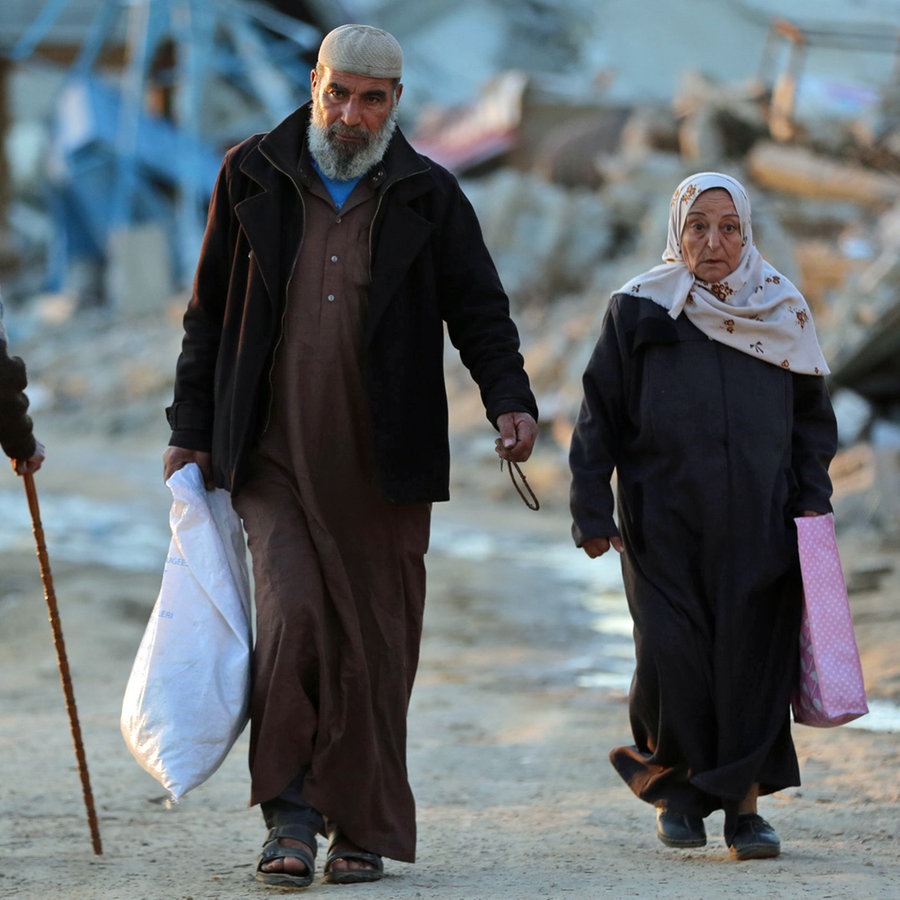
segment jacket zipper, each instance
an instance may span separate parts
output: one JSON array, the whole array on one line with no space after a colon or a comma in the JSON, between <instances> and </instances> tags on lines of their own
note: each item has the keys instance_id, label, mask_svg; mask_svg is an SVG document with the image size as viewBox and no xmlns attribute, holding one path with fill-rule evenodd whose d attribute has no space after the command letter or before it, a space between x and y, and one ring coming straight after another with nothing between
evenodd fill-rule
<instances>
[{"instance_id":1,"label":"jacket zipper","mask_svg":"<svg viewBox=\"0 0 900 900\"><path fill-rule=\"evenodd\" d=\"M289 276L284 287L284 300L278 337L274 346L267 375L269 394L266 415L261 434L265 434L270 424L272 411L274 392L273 372L277 352L283 339L287 310L289 286L291 282L305 237L305 226L306 206L299 186L291 174L278 166L265 152L261 150L275 170L287 177L295 188L301 208L301 237L296 249Z\"/></svg>"},{"instance_id":2,"label":"jacket zipper","mask_svg":"<svg viewBox=\"0 0 900 900\"><path fill-rule=\"evenodd\" d=\"M260 150L276 171L287 177L295 188L300 202L302 214L301 229L301 239L296 249L289 277L284 287L285 294L278 338L274 347L268 372L269 400L262 432L267 432L271 419L274 389L273 376L275 357L283 338L288 299L288 291L300 253L305 235L305 225L306 207L302 192L293 175L279 166L265 151ZM374 230L383 201L388 189L399 182L422 172L427 171L427 167L400 176L386 185L379 195L368 236L368 248L369 252L368 271L370 282L372 277L373 244Z\"/></svg>"}]
</instances>

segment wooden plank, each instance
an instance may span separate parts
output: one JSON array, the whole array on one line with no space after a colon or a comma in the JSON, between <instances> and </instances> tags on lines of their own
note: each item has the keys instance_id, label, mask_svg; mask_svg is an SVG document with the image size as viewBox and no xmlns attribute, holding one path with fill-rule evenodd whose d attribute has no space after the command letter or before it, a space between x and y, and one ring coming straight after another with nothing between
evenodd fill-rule
<instances>
[{"instance_id":1,"label":"wooden plank","mask_svg":"<svg viewBox=\"0 0 900 900\"><path fill-rule=\"evenodd\" d=\"M815 199L849 201L874 209L889 208L900 199L900 179L855 164L845 163L817 155L803 147L781 145L766 140L755 144L746 158L747 172L759 185L768 189Z\"/></svg>"}]
</instances>

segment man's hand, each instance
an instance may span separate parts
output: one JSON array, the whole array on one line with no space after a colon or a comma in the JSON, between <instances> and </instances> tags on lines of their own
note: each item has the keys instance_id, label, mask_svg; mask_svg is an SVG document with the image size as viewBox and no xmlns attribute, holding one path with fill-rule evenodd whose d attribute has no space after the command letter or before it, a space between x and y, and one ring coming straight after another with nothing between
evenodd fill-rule
<instances>
[{"instance_id":1,"label":"man's hand","mask_svg":"<svg viewBox=\"0 0 900 900\"><path fill-rule=\"evenodd\" d=\"M212 474L211 457L210 452L191 450L173 446L169 446L163 455L164 469L164 481L168 481L172 474L186 465L193 462L197 464L201 472L207 490L212 490L214 486Z\"/></svg>"},{"instance_id":2,"label":"man's hand","mask_svg":"<svg viewBox=\"0 0 900 900\"><path fill-rule=\"evenodd\" d=\"M583 542L582 548L587 555L592 559L597 558L603 555L612 547L619 553L623 552L624 546L621 537L616 536L594 538Z\"/></svg>"},{"instance_id":3,"label":"man's hand","mask_svg":"<svg viewBox=\"0 0 900 900\"><path fill-rule=\"evenodd\" d=\"M501 459L514 462L524 462L530 457L538 432L538 425L532 416L526 412L513 412L500 415L496 423L500 434L495 443L496 452Z\"/></svg>"},{"instance_id":4,"label":"man's hand","mask_svg":"<svg viewBox=\"0 0 900 900\"><path fill-rule=\"evenodd\" d=\"M14 470L18 475L33 474L38 471L41 467L46 455L45 447L41 442L36 441L35 451L28 459L12 460L12 466Z\"/></svg>"}]
</instances>

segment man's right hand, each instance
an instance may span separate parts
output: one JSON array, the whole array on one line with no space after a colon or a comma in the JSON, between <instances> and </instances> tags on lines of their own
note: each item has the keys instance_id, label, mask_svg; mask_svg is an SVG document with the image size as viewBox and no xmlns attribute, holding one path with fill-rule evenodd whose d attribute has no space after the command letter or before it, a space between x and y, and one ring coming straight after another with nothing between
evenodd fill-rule
<instances>
[{"instance_id":1,"label":"man's right hand","mask_svg":"<svg viewBox=\"0 0 900 900\"><path fill-rule=\"evenodd\" d=\"M163 457L164 467L164 481L168 481L173 473L190 463L196 463L201 471L207 490L212 490L214 486L211 462L211 453L204 451L191 450L170 445L166 450Z\"/></svg>"}]
</instances>

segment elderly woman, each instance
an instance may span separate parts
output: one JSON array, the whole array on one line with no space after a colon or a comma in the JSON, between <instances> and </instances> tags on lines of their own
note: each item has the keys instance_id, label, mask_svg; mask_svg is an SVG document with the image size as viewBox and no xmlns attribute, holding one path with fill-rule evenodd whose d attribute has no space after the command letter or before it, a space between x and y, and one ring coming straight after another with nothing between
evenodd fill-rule
<instances>
[{"instance_id":1,"label":"elderly woman","mask_svg":"<svg viewBox=\"0 0 900 900\"><path fill-rule=\"evenodd\" d=\"M628 282L613 296L583 380L584 398L570 449L572 530L577 545L594 559L612 547L620 552L626 593L634 627L636 662L629 707L634 744L611 750L611 764L637 796L657 808L657 835L668 847L700 847L706 843L704 816L723 808L725 841L739 860L778 856L781 843L773 828L757 813L757 797L799 784L799 768L790 733L789 703L796 672L802 598L794 516L829 513L831 486L827 468L836 449L836 423L823 378L827 371L806 302L797 289L765 261L753 244L749 198L739 181L721 173L698 173L682 181L672 198L664 263ZM618 528L610 478L616 470Z\"/></svg>"}]
</instances>

